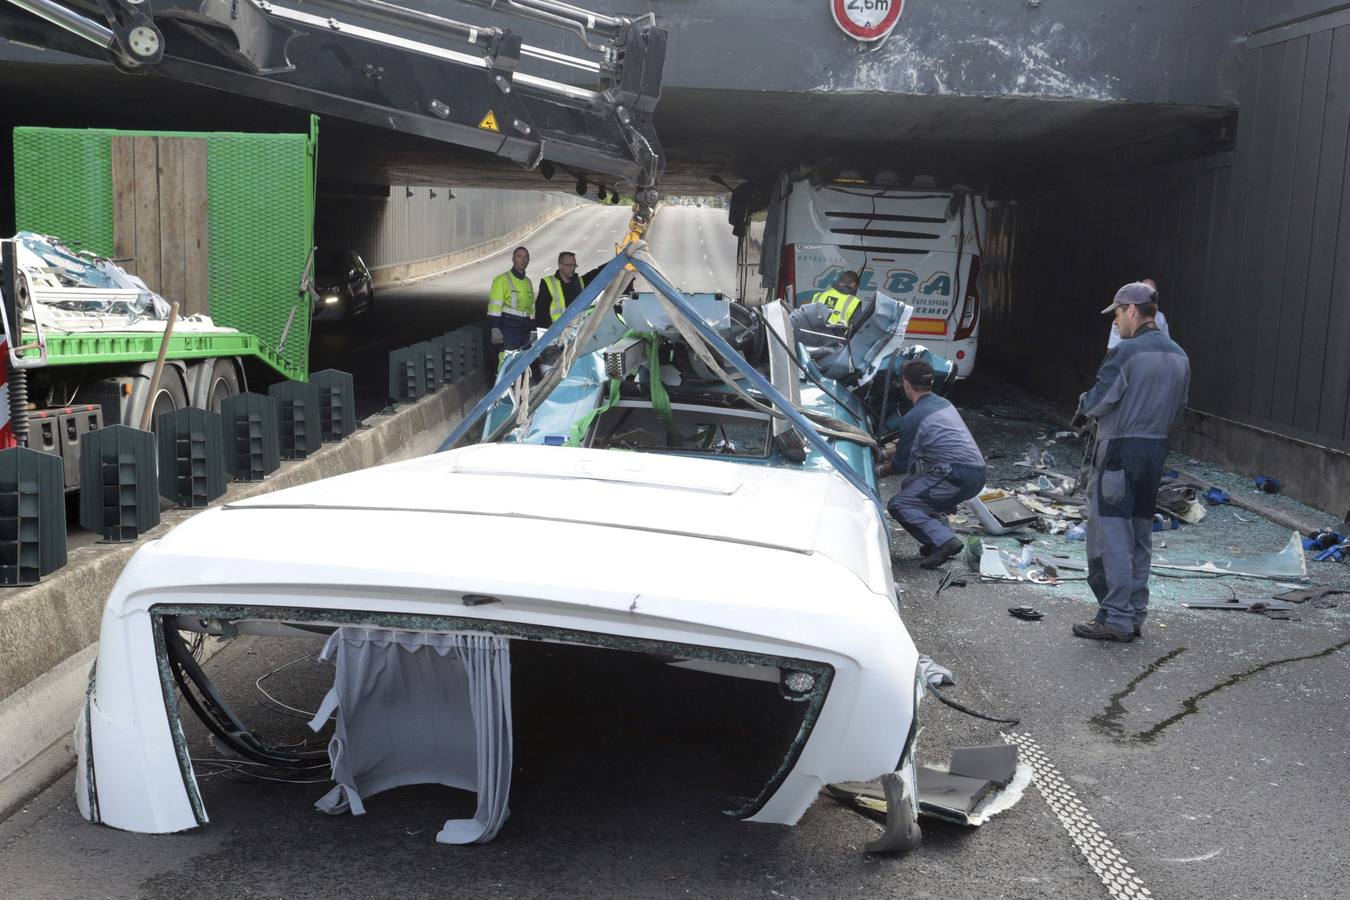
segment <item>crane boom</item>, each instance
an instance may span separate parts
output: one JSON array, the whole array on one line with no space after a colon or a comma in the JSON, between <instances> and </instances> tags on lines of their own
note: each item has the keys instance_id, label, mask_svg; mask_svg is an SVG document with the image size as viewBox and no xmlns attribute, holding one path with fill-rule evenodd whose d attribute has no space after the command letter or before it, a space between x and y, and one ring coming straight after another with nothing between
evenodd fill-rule
<instances>
[{"instance_id":1,"label":"crane boom","mask_svg":"<svg viewBox=\"0 0 1350 900\"><path fill-rule=\"evenodd\" d=\"M558 168L597 185L629 188L635 197L633 231L640 236L655 205L664 156L651 119L660 94L667 36L650 15L636 19L595 13L559 0L462 0L458 2L537 21L578 36L587 55L574 56L527 44L509 29L479 26L381 0L2 0L45 21L49 45L86 54L103 53L124 70L141 71L489 152L551 177ZM522 58L572 76L565 80L517 71Z\"/></svg>"}]
</instances>

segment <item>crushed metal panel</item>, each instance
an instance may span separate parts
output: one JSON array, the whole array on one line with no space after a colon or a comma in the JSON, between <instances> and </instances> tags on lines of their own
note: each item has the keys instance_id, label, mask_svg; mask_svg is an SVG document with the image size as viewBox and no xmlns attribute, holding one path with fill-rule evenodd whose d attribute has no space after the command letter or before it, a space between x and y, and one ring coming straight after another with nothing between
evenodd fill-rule
<instances>
[{"instance_id":1,"label":"crushed metal panel","mask_svg":"<svg viewBox=\"0 0 1350 900\"><path fill-rule=\"evenodd\" d=\"M1016 774L1018 755L1016 746L1004 743L1000 744L955 748L951 754L949 769L952 774L966 777L987 779L999 787L1006 787L1012 780Z\"/></svg>"},{"instance_id":2,"label":"crushed metal panel","mask_svg":"<svg viewBox=\"0 0 1350 900\"><path fill-rule=\"evenodd\" d=\"M763 307L762 312L766 328L770 329L777 338L768 342L771 382L795 406L801 406L801 387L799 369L788 348L794 347L793 331L788 311L781 301L775 301ZM788 431L793 427L788 420L776 417L773 423L773 432L776 437Z\"/></svg>"}]
</instances>

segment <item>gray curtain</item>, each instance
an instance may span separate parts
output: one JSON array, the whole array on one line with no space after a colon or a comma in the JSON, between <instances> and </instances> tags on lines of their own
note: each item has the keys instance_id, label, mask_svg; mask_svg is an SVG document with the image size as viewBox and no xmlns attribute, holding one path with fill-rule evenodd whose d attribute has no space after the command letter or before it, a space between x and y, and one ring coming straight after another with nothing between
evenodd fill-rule
<instances>
[{"instance_id":1,"label":"gray curtain","mask_svg":"<svg viewBox=\"0 0 1350 900\"><path fill-rule=\"evenodd\" d=\"M490 636L341 628L330 637L319 658L336 662L334 685L309 726L317 732L335 711L338 720L328 749L335 787L315 803L325 813L365 813L364 799L393 787L410 784L437 783L478 793L474 819L447 821L437 837L438 842L458 844L490 842L507 820L512 763L509 640Z\"/></svg>"}]
</instances>

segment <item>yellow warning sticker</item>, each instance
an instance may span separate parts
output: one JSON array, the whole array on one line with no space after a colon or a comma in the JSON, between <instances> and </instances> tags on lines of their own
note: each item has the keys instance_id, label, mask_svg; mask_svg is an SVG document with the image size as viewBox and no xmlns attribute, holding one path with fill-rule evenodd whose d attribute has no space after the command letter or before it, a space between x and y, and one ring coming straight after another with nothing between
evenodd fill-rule
<instances>
[{"instance_id":1,"label":"yellow warning sticker","mask_svg":"<svg viewBox=\"0 0 1350 900\"><path fill-rule=\"evenodd\" d=\"M478 127L481 129L499 133L500 131L494 112L490 109L479 122Z\"/></svg>"}]
</instances>

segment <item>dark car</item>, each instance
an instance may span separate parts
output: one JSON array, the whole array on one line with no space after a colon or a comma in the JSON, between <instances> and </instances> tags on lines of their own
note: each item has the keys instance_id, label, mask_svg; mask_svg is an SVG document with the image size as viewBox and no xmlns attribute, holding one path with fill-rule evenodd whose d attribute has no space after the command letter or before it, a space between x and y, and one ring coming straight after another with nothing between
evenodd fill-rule
<instances>
[{"instance_id":1,"label":"dark car","mask_svg":"<svg viewBox=\"0 0 1350 900\"><path fill-rule=\"evenodd\" d=\"M315 255L314 287L316 296L313 318L319 321L338 321L365 314L373 307L374 295L373 281L369 270L359 255L349 250L318 249Z\"/></svg>"}]
</instances>

